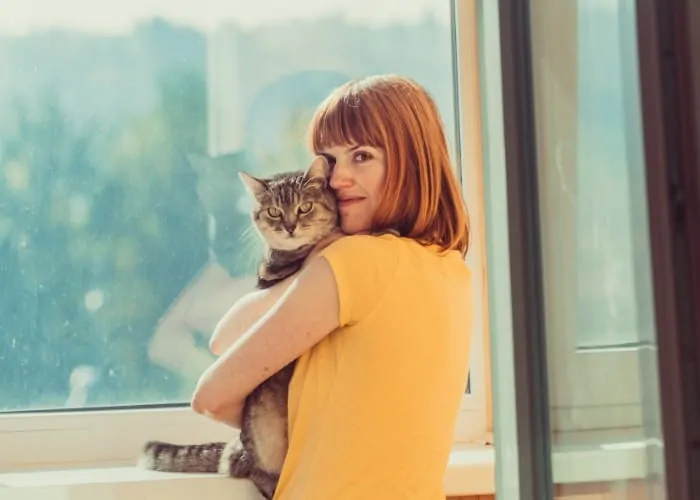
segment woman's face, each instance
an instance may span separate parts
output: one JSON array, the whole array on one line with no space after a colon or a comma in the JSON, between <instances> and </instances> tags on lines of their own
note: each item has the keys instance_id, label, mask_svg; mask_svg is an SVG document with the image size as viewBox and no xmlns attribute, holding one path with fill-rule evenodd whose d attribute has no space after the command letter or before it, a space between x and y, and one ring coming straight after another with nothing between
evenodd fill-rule
<instances>
[{"instance_id":1,"label":"woman's face","mask_svg":"<svg viewBox=\"0 0 700 500\"><path fill-rule=\"evenodd\" d=\"M330 185L337 197L342 229L345 233L350 234L371 230L373 218L379 204L381 189L384 181L386 168L385 157L382 150L370 146L358 145L343 145L330 147L319 152L322 156L326 157L331 168Z\"/></svg>"}]
</instances>

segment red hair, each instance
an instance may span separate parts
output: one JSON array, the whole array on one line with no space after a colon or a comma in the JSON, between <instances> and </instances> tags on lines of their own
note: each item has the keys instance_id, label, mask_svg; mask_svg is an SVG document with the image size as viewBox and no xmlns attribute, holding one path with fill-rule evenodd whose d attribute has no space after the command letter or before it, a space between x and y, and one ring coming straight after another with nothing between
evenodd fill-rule
<instances>
[{"instance_id":1,"label":"red hair","mask_svg":"<svg viewBox=\"0 0 700 500\"><path fill-rule=\"evenodd\" d=\"M412 238L424 244L434 244L445 250L458 250L465 256L469 245L469 223L468 214L449 154L443 125L436 105L425 89L408 78L392 75L369 77L347 83L334 90L317 109L310 125L309 134L312 150L316 154L327 148L340 145L366 145L382 149L385 154L387 168L383 194L372 227L377 230L394 228L403 236Z\"/></svg>"}]
</instances>

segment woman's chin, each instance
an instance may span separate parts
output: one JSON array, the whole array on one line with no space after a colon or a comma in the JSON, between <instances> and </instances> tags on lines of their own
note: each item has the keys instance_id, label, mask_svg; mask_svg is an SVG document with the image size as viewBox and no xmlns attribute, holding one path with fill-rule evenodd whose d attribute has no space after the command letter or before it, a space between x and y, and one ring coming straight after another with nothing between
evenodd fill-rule
<instances>
[{"instance_id":1,"label":"woman's chin","mask_svg":"<svg viewBox=\"0 0 700 500\"><path fill-rule=\"evenodd\" d=\"M358 221L349 220L347 221L341 221L341 228L343 232L350 235L369 231L370 227L366 224L358 223Z\"/></svg>"}]
</instances>

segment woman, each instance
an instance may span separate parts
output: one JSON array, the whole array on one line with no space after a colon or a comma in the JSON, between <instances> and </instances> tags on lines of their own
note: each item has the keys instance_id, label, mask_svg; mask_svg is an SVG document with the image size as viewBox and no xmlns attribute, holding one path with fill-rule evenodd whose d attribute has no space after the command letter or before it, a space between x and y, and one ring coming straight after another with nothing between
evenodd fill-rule
<instances>
[{"instance_id":1,"label":"woman","mask_svg":"<svg viewBox=\"0 0 700 500\"><path fill-rule=\"evenodd\" d=\"M299 357L290 387L289 415L290 445L275 498L281 500L409 499L444 500L443 480L451 446L454 427L468 372L471 322L470 273L463 259L468 247L467 214L449 158L444 131L434 102L418 84L399 76L379 76L348 83L334 91L318 108L310 127L313 151L328 158L332 169L330 184L338 199L343 235L320 243L299 274L267 291L257 292L236 304L218 326L210 344L214 353L223 355L203 376L191 402L194 410L238 427L244 398L272 373ZM394 228L401 236L370 236L362 233Z\"/></svg>"}]
</instances>

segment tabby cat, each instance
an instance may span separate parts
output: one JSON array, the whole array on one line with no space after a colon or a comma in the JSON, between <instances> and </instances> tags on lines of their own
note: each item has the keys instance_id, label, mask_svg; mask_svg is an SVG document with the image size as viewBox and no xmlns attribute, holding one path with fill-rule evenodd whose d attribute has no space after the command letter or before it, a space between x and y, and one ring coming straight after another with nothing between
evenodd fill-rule
<instances>
[{"instance_id":1,"label":"tabby cat","mask_svg":"<svg viewBox=\"0 0 700 500\"><path fill-rule=\"evenodd\" d=\"M294 368L294 361L259 385L249 396L244 405L241 431L238 438L228 443L210 443L195 445L178 445L155 441L148 442L144 448L140 463L147 469L174 472L217 472L237 478L249 478L267 500L273 497L288 447L287 424L288 387ZM317 157L307 170L278 174L269 178L259 179L244 173L239 174L246 188L256 201L251 217L266 247L264 258L258 270L257 286L262 289L269 287L298 271L316 243L337 229L338 219L336 200L328 184L329 166L324 158Z\"/></svg>"}]
</instances>

